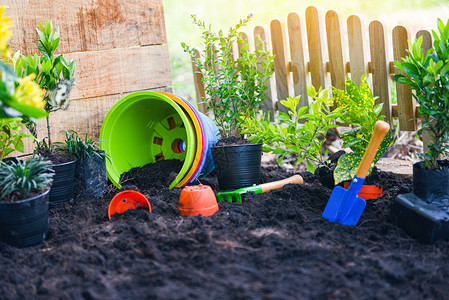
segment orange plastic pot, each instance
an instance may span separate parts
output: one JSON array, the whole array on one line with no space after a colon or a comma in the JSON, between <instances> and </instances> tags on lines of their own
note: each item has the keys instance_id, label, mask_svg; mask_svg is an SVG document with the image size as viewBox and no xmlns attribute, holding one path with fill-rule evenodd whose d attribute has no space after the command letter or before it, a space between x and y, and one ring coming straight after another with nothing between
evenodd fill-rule
<instances>
[{"instance_id":1,"label":"orange plastic pot","mask_svg":"<svg viewBox=\"0 0 449 300\"><path fill-rule=\"evenodd\" d=\"M186 186L182 191L180 196L179 207L180 213L184 216L188 216L201 215L206 217L214 214L219 210L216 198L214 193L210 186L199 184L201 185L190 186Z\"/></svg>"},{"instance_id":2,"label":"orange plastic pot","mask_svg":"<svg viewBox=\"0 0 449 300\"><path fill-rule=\"evenodd\" d=\"M116 213L122 214L129 209L147 208L151 214L151 207L150 203L146 197L142 194L136 191L126 190L121 192L114 196L109 205L108 212L109 219L111 219L111 216Z\"/></svg>"},{"instance_id":3,"label":"orange plastic pot","mask_svg":"<svg viewBox=\"0 0 449 300\"><path fill-rule=\"evenodd\" d=\"M372 185L362 185L361 189L358 195L360 197L366 200L374 199L384 195L383 192L382 188ZM344 182L344 187L345 189L349 188L350 182Z\"/></svg>"}]
</instances>

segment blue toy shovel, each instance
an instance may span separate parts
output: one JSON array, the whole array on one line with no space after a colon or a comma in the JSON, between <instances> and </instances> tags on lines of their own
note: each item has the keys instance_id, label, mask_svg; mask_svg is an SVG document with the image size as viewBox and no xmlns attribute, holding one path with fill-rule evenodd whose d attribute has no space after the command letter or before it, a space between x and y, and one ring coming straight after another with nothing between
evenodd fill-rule
<instances>
[{"instance_id":1,"label":"blue toy shovel","mask_svg":"<svg viewBox=\"0 0 449 300\"><path fill-rule=\"evenodd\" d=\"M390 129L388 123L381 121L377 121L375 125L373 134L355 175L351 182L350 186L347 190L339 186L335 187L329 199L322 216L332 222L337 222L346 225L356 225L366 206L366 201L357 195L358 194L364 182L373 159L384 137Z\"/></svg>"}]
</instances>

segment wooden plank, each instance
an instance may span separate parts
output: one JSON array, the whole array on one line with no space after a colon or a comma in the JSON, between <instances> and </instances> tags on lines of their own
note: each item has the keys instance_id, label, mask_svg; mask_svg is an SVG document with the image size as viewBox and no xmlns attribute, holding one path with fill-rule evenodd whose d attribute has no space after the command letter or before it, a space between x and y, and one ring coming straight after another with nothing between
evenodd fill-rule
<instances>
[{"instance_id":1,"label":"wooden plank","mask_svg":"<svg viewBox=\"0 0 449 300\"><path fill-rule=\"evenodd\" d=\"M267 87L265 94L265 98L261 105L261 110L265 113L270 112L270 120L274 122L274 118L275 110L274 112L273 93L273 88L271 88L275 86L274 76L271 76L265 84ZM269 33L264 26L256 26L254 29L254 46L257 51L263 47L264 47L264 50L270 50L268 43L269 37ZM258 68L260 70L263 68L259 65ZM259 44L257 37L259 37L260 41ZM262 44L265 43L265 45Z\"/></svg>"},{"instance_id":2,"label":"wooden plank","mask_svg":"<svg viewBox=\"0 0 449 300\"><path fill-rule=\"evenodd\" d=\"M325 20L327 36L327 43L328 47L329 61L331 80L332 86L338 89L343 90L345 89L346 75L345 64L345 59L343 49L343 40L341 30L341 25L340 18L337 12L329 9L325 16Z\"/></svg>"},{"instance_id":3,"label":"wooden plank","mask_svg":"<svg viewBox=\"0 0 449 300\"><path fill-rule=\"evenodd\" d=\"M83 99L71 102L69 108L65 111L61 110L51 113L50 118L51 133L53 142L57 141L62 142L65 140L65 130L75 130L80 136L84 136L87 132L89 138L90 137L98 138L103 121L105 117L114 104L131 92L125 93L98 97L87 99ZM47 136L46 120L44 119L39 119L38 128L38 138L42 139ZM27 138L24 140L25 148L25 153L31 153L35 145L32 142L32 138ZM167 87L162 87L154 89L146 89L149 90L156 90L168 92L171 92L171 88ZM20 153L12 153L12 155L20 155Z\"/></svg>"},{"instance_id":4,"label":"wooden plank","mask_svg":"<svg viewBox=\"0 0 449 300\"><path fill-rule=\"evenodd\" d=\"M277 100L283 100L292 95L290 90L291 90L290 86L291 76L290 72L288 72L288 68L289 60L287 50L287 42L286 35L283 22L279 19L271 20L271 37L273 53L275 55L274 62L275 77L276 81ZM281 111L287 112L287 110L284 106L279 103L277 108Z\"/></svg>"},{"instance_id":5,"label":"wooden plank","mask_svg":"<svg viewBox=\"0 0 449 300\"><path fill-rule=\"evenodd\" d=\"M359 16L355 15L351 15L347 20L348 41L349 47L349 54L351 79L359 88L360 86L361 78L363 74L367 73L368 68L368 64L366 58L366 52L365 48L363 19Z\"/></svg>"},{"instance_id":6,"label":"wooden plank","mask_svg":"<svg viewBox=\"0 0 449 300\"><path fill-rule=\"evenodd\" d=\"M323 50L324 45L323 40L321 29L321 18L320 13L317 8L313 6L309 6L306 10L306 23L308 43L309 59L309 66L311 74L311 78L312 84L317 90L321 87L325 88L325 77L326 67L325 62L323 56Z\"/></svg>"},{"instance_id":7,"label":"wooden plank","mask_svg":"<svg viewBox=\"0 0 449 300\"><path fill-rule=\"evenodd\" d=\"M300 17L297 12L293 12L288 15L288 29L289 39L291 58L291 70L293 77L293 84L295 96L299 95L301 96L299 105L302 107L308 105L309 101L307 93L307 69L305 57L304 52L302 27Z\"/></svg>"},{"instance_id":8,"label":"wooden plank","mask_svg":"<svg viewBox=\"0 0 449 300\"><path fill-rule=\"evenodd\" d=\"M197 107L200 112L205 113L206 113L207 104L205 101L206 93L205 95L204 85L202 81L202 76L201 72L198 67L196 61L196 59L192 57L192 65L194 84L196 93L196 97ZM201 52L197 49L193 49L194 53L195 53L196 57L201 59Z\"/></svg>"},{"instance_id":9,"label":"wooden plank","mask_svg":"<svg viewBox=\"0 0 449 300\"><path fill-rule=\"evenodd\" d=\"M417 130L417 120L415 119L416 102L412 95L411 89L410 85L400 83L396 81L396 89L398 108L399 129L405 131L413 131ZM393 30L393 46L394 60L397 61L402 62L402 58L407 57L407 50L409 49L408 42L410 39L410 34L404 26L396 26ZM395 68L393 69L396 74L404 74L399 69Z\"/></svg>"},{"instance_id":10,"label":"wooden plank","mask_svg":"<svg viewBox=\"0 0 449 300\"><path fill-rule=\"evenodd\" d=\"M66 0L62 1L44 0L3 0L2 4L10 7L5 14L13 16L14 27L13 32L13 37L10 42L11 49L20 50L26 54L38 53L37 44L38 37L35 29L38 25L39 20L42 24L46 20L52 20L54 27L60 27L61 39L58 51L64 53L94 50L104 50L114 48L123 48L132 46L162 44L167 44L162 0L129 0L125 1L115 0Z\"/></svg>"},{"instance_id":11,"label":"wooden plank","mask_svg":"<svg viewBox=\"0 0 449 300\"><path fill-rule=\"evenodd\" d=\"M75 59L77 66L77 70L75 74L76 86L72 89L71 98L72 100L106 95L145 89L153 87L166 86L171 85L171 78L169 57L167 44L152 46L85 52L80 52L64 54L67 59Z\"/></svg>"},{"instance_id":12,"label":"wooden plank","mask_svg":"<svg viewBox=\"0 0 449 300\"><path fill-rule=\"evenodd\" d=\"M383 103L382 113L386 118L384 119L392 125L391 103L390 98L389 61L388 57L387 38L388 36L384 25L381 21L375 20L370 23L369 28L370 47L372 71L373 75L373 92L374 96L379 97L376 101L376 103Z\"/></svg>"}]
</instances>

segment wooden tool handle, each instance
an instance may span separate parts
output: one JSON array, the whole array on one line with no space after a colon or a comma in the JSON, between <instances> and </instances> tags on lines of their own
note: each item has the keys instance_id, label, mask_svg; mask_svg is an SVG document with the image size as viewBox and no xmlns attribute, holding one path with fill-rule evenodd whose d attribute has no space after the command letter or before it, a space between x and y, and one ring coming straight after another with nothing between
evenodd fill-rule
<instances>
[{"instance_id":1,"label":"wooden tool handle","mask_svg":"<svg viewBox=\"0 0 449 300\"><path fill-rule=\"evenodd\" d=\"M364 155L356 172L356 176L360 178L365 178L369 170L371 164L381 143L386 135L390 128L389 124L383 121L377 121L375 124L374 131Z\"/></svg>"},{"instance_id":2,"label":"wooden tool handle","mask_svg":"<svg viewBox=\"0 0 449 300\"><path fill-rule=\"evenodd\" d=\"M259 185L262 190L262 193L268 192L268 191L282 188L284 185L289 184L302 184L303 182L303 178L299 175L294 175L290 177L282 180L266 183Z\"/></svg>"}]
</instances>

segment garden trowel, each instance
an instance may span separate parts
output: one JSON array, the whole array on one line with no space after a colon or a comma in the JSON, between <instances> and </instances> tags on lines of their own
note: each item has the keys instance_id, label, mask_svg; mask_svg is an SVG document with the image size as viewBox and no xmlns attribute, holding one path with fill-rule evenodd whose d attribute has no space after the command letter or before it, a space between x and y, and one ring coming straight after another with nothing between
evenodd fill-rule
<instances>
[{"instance_id":1,"label":"garden trowel","mask_svg":"<svg viewBox=\"0 0 449 300\"><path fill-rule=\"evenodd\" d=\"M256 194L260 194L265 193L269 191L282 188L286 184L303 184L303 178L299 175L294 175L285 179L253 186L238 189L234 191L230 192L221 192L216 195L218 201L220 202L226 199L229 202L233 202L234 199L237 202L242 202L242 194L245 194L249 192L252 192Z\"/></svg>"},{"instance_id":2,"label":"garden trowel","mask_svg":"<svg viewBox=\"0 0 449 300\"><path fill-rule=\"evenodd\" d=\"M364 182L372 161L376 154L378 148L390 128L387 122L381 121L377 121L375 125L373 134L355 175L351 182L349 187L347 190L339 186L335 187L329 199L322 216L332 222L337 222L346 225L356 225L366 206L366 201L358 196L358 194Z\"/></svg>"}]
</instances>

